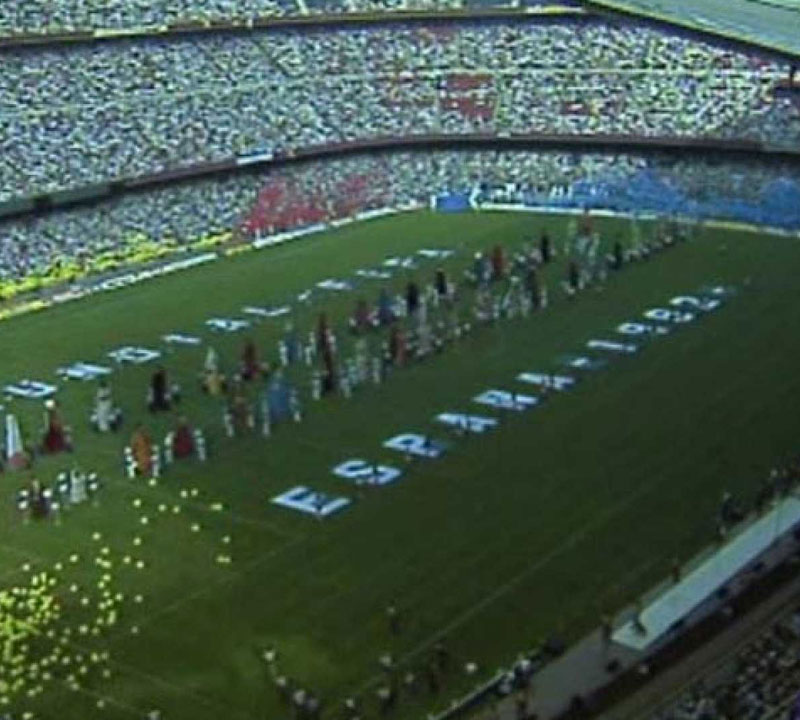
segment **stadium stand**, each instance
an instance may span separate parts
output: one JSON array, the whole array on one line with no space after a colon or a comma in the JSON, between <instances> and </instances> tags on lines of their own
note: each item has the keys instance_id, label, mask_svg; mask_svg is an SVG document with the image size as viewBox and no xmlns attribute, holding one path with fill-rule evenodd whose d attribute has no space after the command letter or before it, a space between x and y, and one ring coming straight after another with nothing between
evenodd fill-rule
<instances>
[{"instance_id":1,"label":"stadium stand","mask_svg":"<svg viewBox=\"0 0 800 720\"><path fill-rule=\"evenodd\" d=\"M276 232L353 215L357 212L416 203L428 205L434 195L460 195L467 200L477 188L479 200L568 208L594 207L627 212L658 212L700 218L719 218L800 228L800 170L772 162L674 161L635 155L478 151L432 151L367 154L310 162L196 182L169 185L159 189L121 196L99 204L0 223L0 281L6 297L25 280L69 277L74 271L112 267L134 255L142 244L150 243L165 250L180 249L233 229L247 236Z\"/></svg>"},{"instance_id":2,"label":"stadium stand","mask_svg":"<svg viewBox=\"0 0 800 720\"><path fill-rule=\"evenodd\" d=\"M237 0L202 0L198 2L154 0L144 0L134 3L123 0L110 0L101 4L86 0L60 0L54 3L43 0L33 0L25 3L5 3L0 9L0 36L7 35L102 31L141 28L159 29L165 26L193 23L239 22L261 18L364 13L391 13L401 11L447 11L480 8L522 7L526 8L579 7L579 0L528 0L518 3L507 0Z\"/></svg>"},{"instance_id":3,"label":"stadium stand","mask_svg":"<svg viewBox=\"0 0 800 720\"><path fill-rule=\"evenodd\" d=\"M508 135L536 132L562 134L742 138L795 147L800 143L800 109L788 98L774 98L772 88L790 75L788 64L644 27L599 21L555 22L448 23L426 26L344 28L142 40L6 51L0 86L0 201L256 153L283 153L337 142L438 133L457 136L469 134Z\"/></svg>"},{"instance_id":4,"label":"stadium stand","mask_svg":"<svg viewBox=\"0 0 800 720\"><path fill-rule=\"evenodd\" d=\"M464 21L386 26L322 27L236 34L170 36L4 50L0 90L0 204L36 197L31 207L44 212L0 222L0 299L166 255L330 222L372 210L410 206L478 210L483 203L562 209L602 209L633 215L654 213L697 220L718 219L800 231L800 166L764 160L678 159L622 152L422 151L373 152L262 168L170 184L133 193L111 193L101 202L51 211L41 195L149 175L248 158L285 159L300 151L352 142L431 135L495 139L535 132L567 137L708 138L752 141L759 148L800 148L800 107L796 98L776 92L794 73L788 61L610 18L550 19L546 22L497 20L480 25ZM33 1L0 4L0 35L166 27L169 23L243 21L271 17L507 7L503 0L182 0ZM800 607L746 646L720 673L697 684L652 720L774 719L786 711L800 684ZM526 688L536 664L526 657L495 681L511 690ZM663 621L664 633L684 618L678 612ZM514 8L542 6L542 0L514 0Z\"/></svg>"},{"instance_id":5,"label":"stadium stand","mask_svg":"<svg viewBox=\"0 0 800 720\"><path fill-rule=\"evenodd\" d=\"M791 613L776 622L743 648L711 677L701 680L684 693L668 708L657 713L651 720L702 720L716 718L735 718L742 720L783 720L790 704L798 695L800 684L800 606Z\"/></svg>"}]
</instances>

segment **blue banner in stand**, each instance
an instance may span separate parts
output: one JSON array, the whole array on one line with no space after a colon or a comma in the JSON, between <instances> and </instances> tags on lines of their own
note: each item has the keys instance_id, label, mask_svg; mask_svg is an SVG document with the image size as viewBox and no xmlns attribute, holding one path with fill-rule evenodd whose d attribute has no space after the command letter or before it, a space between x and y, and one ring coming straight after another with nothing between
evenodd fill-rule
<instances>
[{"instance_id":1,"label":"blue banner in stand","mask_svg":"<svg viewBox=\"0 0 800 720\"><path fill-rule=\"evenodd\" d=\"M451 212L449 213L466 212L471 210L469 195L466 193L452 193L448 194L442 194L435 197L435 209L440 212Z\"/></svg>"}]
</instances>

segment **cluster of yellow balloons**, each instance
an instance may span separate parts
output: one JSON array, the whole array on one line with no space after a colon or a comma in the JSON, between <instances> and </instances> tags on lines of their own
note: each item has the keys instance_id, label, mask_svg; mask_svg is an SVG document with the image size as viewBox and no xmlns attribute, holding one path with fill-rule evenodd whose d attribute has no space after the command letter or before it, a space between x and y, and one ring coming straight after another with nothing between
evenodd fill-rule
<instances>
[{"instance_id":1,"label":"cluster of yellow balloons","mask_svg":"<svg viewBox=\"0 0 800 720\"><path fill-rule=\"evenodd\" d=\"M88 649L84 646L91 636L98 636L106 629L116 625L119 619L119 606L125 595L114 591L110 548L103 548L95 559L95 564L103 571L92 588L87 588L75 583L67 585L62 576L64 564L56 563L52 572L33 572L27 563L21 570L30 574L25 582L0 591L0 708L17 708L24 700L31 701L44 692L49 683L59 683L77 691L93 671L105 678L111 677L109 652ZM77 564L81 559L76 553L69 557L70 564ZM23 717L34 717L28 711Z\"/></svg>"}]
</instances>

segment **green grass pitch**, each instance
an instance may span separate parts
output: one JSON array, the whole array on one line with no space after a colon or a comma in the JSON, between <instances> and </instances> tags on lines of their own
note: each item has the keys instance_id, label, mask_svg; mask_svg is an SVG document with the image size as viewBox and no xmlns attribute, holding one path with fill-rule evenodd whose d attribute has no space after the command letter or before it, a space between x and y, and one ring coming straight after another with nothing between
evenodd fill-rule
<instances>
[{"instance_id":1,"label":"green grass pitch","mask_svg":"<svg viewBox=\"0 0 800 720\"><path fill-rule=\"evenodd\" d=\"M13 498L30 474L4 472L0 532L0 590L30 585L32 573L49 571L64 615L29 641L20 693L0 685L8 710L62 720L129 719L159 707L165 720L251 720L291 716L276 695L260 650L274 645L282 673L318 694L329 717L348 694L361 693L374 716L380 654L391 652L401 667L421 668L437 639L443 639L457 661L437 696L422 687L416 697L402 696L397 713L411 718L443 707L470 684L459 667L474 660L484 677L552 632L573 640L595 625L601 612L617 610L669 572L671 557L687 558L710 541L721 492L726 487L748 499L773 463L800 448L800 293L798 240L753 233L704 229L692 240L611 277L605 288L568 301L557 287L565 273L561 256L545 272L552 303L545 312L483 328L424 363L396 372L384 386L359 389L351 399L306 400L305 422L274 427L273 437L224 438L219 404L195 388L204 351L178 347L164 363L186 391L180 412L208 431L210 461L177 463L155 487L122 478L121 449L137 419L147 420L155 437L162 437L172 418L150 419L143 404L151 367L126 367L113 376L114 396L127 412L122 435L99 438L86 426L94 384L66 383L58 398L75 433L76 453L38 461L34 472L46 483L73 461L107 479L98 501L63 512L62 522L22 522ZM456 248L449 274L466 266L471 252L501 242L511 247L548 226L559 249L568 223L563 217L492 213L444 216L424 212L366 222L0 324L0 379L48 379L59 364L97 360L120 344L156 345L163 332L205 333L201 323L212 315L236 315L243 304L279 303L326 277L339 277L421 247ZM471 396L489 387L512 388L518 371L555 370L558 356L578 351L589 337L609 337L615 325L709 283L733 284L739 292L722 310L650 344L635 357L620 359L532 412L504 416L497 432L455 440L445 459L409 464L380 444L397 432L416 430L448 436L431 421L437 411L469 411ZM271 505L268 498L298 483L355 498L354 506L323 522ZM352 456L404 465L404 476L391 486L358 491L330 474L331 467ZM295 315L298 327L308 329L323 308L340 325L353 308L354 295L332 295ZM123 593L116 624L94 636L90 628L106 571L109 591ZM273 360L282 319L256 325L251 334ZM212 336L225 366L237 362L245 336ZM41 403L13 401L28 433L41 428ZM605 241L631 233L626 221L596 220ZM392 637L383 611L393 601L401 610L402 632ZM391 283L400 288L410 274L429 282L436 264L428 263L415 273L398 273ZM61 667L31 665L59 644ZM364 281L369 299L377 297L378 283ZM4 656L6 678L11 677L14 658ZM221 552L234 558L229 566L214 561Z\"/></svg>"}]
</instances>

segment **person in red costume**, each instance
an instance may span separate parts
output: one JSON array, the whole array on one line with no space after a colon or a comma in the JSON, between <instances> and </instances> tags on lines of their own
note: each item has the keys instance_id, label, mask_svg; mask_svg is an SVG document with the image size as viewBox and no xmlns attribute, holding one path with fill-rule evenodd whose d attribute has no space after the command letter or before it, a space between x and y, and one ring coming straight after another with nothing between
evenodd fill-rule
<instances>
[{"instance_id":1,"label":"person in red costume","mask_svg":"<svg viewBox=\"0 0 800 720\"><path fill-rule=\"evenodd\" d=\"M175 430L173 438L173 454L176 459L189 457L193 454L195 449L193 432L185 417L181 417Z\"/></svg>"},{"instance_id":2,"label":"person in red costume","mask_svg":"<svg viewBox=\"0 0 800 720\"><path fill-rule=\"evenodd\" d=\"M496 281L502 279L505 275L506 265L505 254L502 245L498 244L493 248L491 260L492 268L492 279Z\"/></svg>"},{"instance_id":3,"label":"person in red costume","mask_svg":"<svg viewBox=\"0 0 800 720\"><path fill-rule=\"evenodd\" d=\"M242 357L242 379L249 381L257 378L260 371L255 343L250 339L245 345Z\"/></svg>"},{"instance_id":4,"label":"person in red costume","mask_svg":"<svg viewBox=\"0 0 800 720\"><path fill-rule=\"evenodd\" d=\"M55 401L51 399L46 401L45 406L45 432L43 442L43 449L45 453L52 454L71 450L71 446L66 428L65 428L61 414Z\"/></svg>"}]
</instances>

